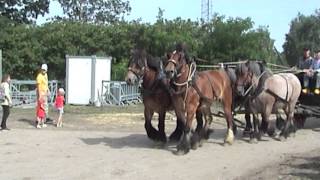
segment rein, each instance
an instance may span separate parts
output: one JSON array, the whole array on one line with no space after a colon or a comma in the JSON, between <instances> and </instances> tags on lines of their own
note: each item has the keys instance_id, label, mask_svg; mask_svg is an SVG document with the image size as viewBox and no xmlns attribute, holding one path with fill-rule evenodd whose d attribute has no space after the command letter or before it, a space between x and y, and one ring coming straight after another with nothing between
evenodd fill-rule
<instances>
[{"instance_id":1,"label":"rein","mask_svg":"<svg viewBox=\"0 0 320 180\"><path fill-rule=\"evenodd\" d=\"M189 82L192 81L193 78L195 74L196 70L196 63L194 62L192 62L189 67L188 75L186 81L181 83L179 83L175 81L173 81L173 83L174 85L179 87L183 86L187 86L186 87L179 91L178 92L174 90L173 91L172 87L170 92L172 92L176 95L181 94L185 92L184 99L184 107L185 109L185 105L186 99L188 94ZM171 59L168 61L171 62L176 66L176 64L177 64L175 60ZM176 77L180 77L182 73L181 73Z\"/></svg>"},{"instance_id":2,"label":"rein","mask_svg":"<svg viewBox=\"0 0 320 180\"><path fill-rule=\"evenodd\" d=\"M245 96L247 96L251 90L254 86L254 83L251 84L251 85L247 90L244 95ZM259 76L257 79L258 83L260 80L260 78L268 71L263 71ZM249 97L249 96L248 95L248 97Z\"/></svg>"}]
</instances>

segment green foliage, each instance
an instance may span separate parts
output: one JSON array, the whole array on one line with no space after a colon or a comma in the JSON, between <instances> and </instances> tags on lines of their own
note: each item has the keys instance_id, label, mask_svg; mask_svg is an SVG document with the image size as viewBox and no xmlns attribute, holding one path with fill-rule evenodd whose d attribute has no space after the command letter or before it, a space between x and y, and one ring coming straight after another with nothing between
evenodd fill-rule
<instances>
[{"instance_id":1,"label":"green foliage","mask_svg":"<svg viewBox=\"0 0 320 180\"><path fill-rule=\"evenodd\" d=\"M120 16L124 14L128 14L131 10L129 3L129 1L115 0L76 0L78 1L72 0L58 0L63 9L64 14L66 15L68 20L80 22L90 22L102 24L107 23L114 23L119 21ZM63 17L58 17L58 19L63 19Z\"/></svg>"},{"instance_id":2,"label":"green foliage","mask_svg":"<svg viewBox=\"0 0 320 180\"><path fill-rule=\"evenodd\" d=\"M160 9L157 20L154 24L142 23L138 20L129 22L121 21L109 24L101 24L87 23L69 20L62 20L50 22L41 26L27 25L17 25L13 24L7 19L0 18L0 25L4 26L0 30L0 47L3 51L3 64L5 71L10 72L14 78L23 79L34 79L35 72L42 62L46 62L49 67L49 78L54 79L63 80L65 76L65 55L87 55L112 56L112 80L123 80L126 72L130 49L137 46L145 47L149 53L155 56L163 56L167 51L172 51L176 43L181 42L187 44L190 54L200 58L208 60L208 64L214 64L223 61L237 61L241 59L263 59L269 62L275 62L276 55L273 49L273 41L270 37L268 29L261 27L257 29L253 29L253 23L250 19L232 18L226 19L225 17L216 15L212 22L206 23L197 21L185 20L178 18L171 20L163 19L163 10Z\"/></svg>"},{"instance_id":3,"label":"green foliage","mask_svg":"<svg viewBox=\"0 0 320 180\"><path fill-rule=\"evenodd\" d=\"M289 33L286 36L286 40L284 45L283 46L284 50L284 54L290 65L295 65L298 61L298 60L303 54L303 48L307 47L311 49L311 51L314 51L320 49L320 9L317 9L313 15L307 16L300 14L294 19L292 20Z\"/></svg>"},{"instance_id":4,"label":"green foliage","mask_svg":"<svg viewBox=\"0 0 320 180\"><path fill-rule=\"evenodd\" d=\"M45 15L49 10L49 0L1 0L0 3L0 16L3 16L14 21L14 22L21 23L32 23L36 20L39 15Z\"/></svg>"}]
</instances>

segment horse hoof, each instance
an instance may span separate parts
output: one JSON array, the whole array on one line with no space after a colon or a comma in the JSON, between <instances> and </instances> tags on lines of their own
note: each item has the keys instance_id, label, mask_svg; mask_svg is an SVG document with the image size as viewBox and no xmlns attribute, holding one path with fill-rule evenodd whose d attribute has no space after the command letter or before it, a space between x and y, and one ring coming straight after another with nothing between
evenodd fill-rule
<instances>
[{"instance_id":1,"label":"horse hoof","mask_svg":"<svg viewBox=\"0 0 320 180\"><path fill-rule=\"evenodd\" d=\"M290 132L289 137L295 138L296 136L296 134L295 133L291 133Z\"/></svg>"},{"instance_id":2,"label":"horse hoof","mask_svg":"<svg viewBox=\"0 0 320 180\"><path fill-rule=\"evenodd\" d=\"M234 135L232 130L228 129L227 135L224 141L226 143L230 143L228 144L232 145L234 140Z\"/></svg>"},{"instance_id":3,"label":"horse hoof","mask_svg":"<svg viewBox=\"0 0 320 180\"><path fill-rule=\"evenodd\" d=\"M255 138L251 138L249 141L250 144L257 144L258 142L259 141Z\"/></svg>"},{"instance_id":4,"label":"horse hoof","mask_svg":"<svg viewBox=\"0 0 320 180\"><path fill-rule=\"evenodd\" d=\"M256 137L258 141L261 141L262 137L262 134L260 132L256 134Z\"/></svg>"},{"instance_id":5,"label":"horse hoof","mask_svg":"<svg viewBox=\"0 0 320 180\"><path fill-rule=\"evenodd\" d=\"M172 142L179 142L181 137L181 133L179 133L175 132L171 134L169 138L169 141Z\"/></svg>"},{"instance_id":6,"label":"horse hoof","mask_svg":"<svg viewBox=\"0 0 320 180\"><path fill-rule=\"evenodd\" d=\"M200 145L200 143L198 142L196 142L191 145L191 149L196 150Z\"/></svg>"},{"instance_id":7,"label":"horse hoof","mask_svg":"<svg viewBox=\"0 0 320 180\"><path fill-rule=\"evenodd\" d=\"M187 153L190 151L186 149L184 150L180 149L180 151L178 148L178 150L174 152L174 154L179 156L187 154Z\"/></svg>"},{"instance_id":8,"label":"horse hoof","mask_svg":"<svg viewBox=\"0 0 320 180\"><path fill-rule=\"evenodd\" d=\"M280 136L279 139L279 141L283 142L287 140L286 139L284 136Z\"/></svg>"}]
</instances>

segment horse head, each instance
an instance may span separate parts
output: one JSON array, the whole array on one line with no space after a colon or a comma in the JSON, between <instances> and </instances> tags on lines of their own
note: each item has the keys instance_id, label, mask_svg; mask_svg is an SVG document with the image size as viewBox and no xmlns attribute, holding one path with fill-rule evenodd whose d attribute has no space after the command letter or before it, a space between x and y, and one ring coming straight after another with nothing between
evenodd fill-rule
<instances>
[{"instance_id":1,"label":"horse head","mask_svg":"<svg viewBox=\"0 0 320 180\"><path fill-rule=\"evenodd\" d=\"M245 96L247 94L245 93L251 86L253 89L257 86L260 74L264 71L264 68L261 68L262 65L255 61L246 61L248 62L238 64L236 68L236 75L237 77L235 85L235 90L237 94L241 96Z\"/></svg>"},{"instance_id":2,"label":"horse head","mask_svg":"<svg viewBox=\"0 0 320 180\"><path fill-rule=\"evenodd\" d=\"M168 79L172 79L178 76L178 74L180 74L182 70L184 65L188 64L188 59L186 55L185 54L185 50L181 47L178 45L175 51L172 52L172 54L166 55L169 57L165 67L165 72L167 76Z\"/></svg>"},{"instance_id":3,"label":"horse head","mask_svg":"<svg viewBox=\"0 0 320 180\"><path fill-rule=\"evenodd\" d=\"M132 49L130 53L130 58L129 60L127 74L125 80L127 83L131 85L139 82L140 79L142 79L145 73L145 71L147 68L147 54L145 50L143 49Z\"/></svg>"}]
</instances>

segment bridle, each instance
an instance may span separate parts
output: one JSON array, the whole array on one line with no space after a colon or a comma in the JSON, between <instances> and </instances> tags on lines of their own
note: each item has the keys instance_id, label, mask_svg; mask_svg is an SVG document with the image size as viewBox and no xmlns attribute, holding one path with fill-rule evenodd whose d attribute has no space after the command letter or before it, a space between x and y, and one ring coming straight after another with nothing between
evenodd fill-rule
<instances>
[{"instance_id":1,"label":"bridle","mask_svg":"<svg viewBox=\"0 0 320 180\"><path fill-rule=\"evenodd\" d=\"M138 66L142 69L138 71L137 70L131 67L128 67L128 71L127 69L128 72L132 72L137 78L140 82L142 80L145 73L148 69L147 63L145 58L144 61L143 65L139 65L141 64L135 62L134 65L135 63L137 67Z\"/></svg>"},{"instance_id":2,"label":"bridle","mask_svg":"<svg viewBox=\"0 0 320 180\"><path fill-rule=\"evenodd\" d=\"M178 63L177 60L176 60L172 57L176 54L178 53L176 52L175 50L168 61L167 60L166 66L170 63L172 63L174 66L174 76L177 77L182 76L180 75L184 72L181 72L183 65L183 63ZM180 61L182 57L180 54L179 57L179 61Z\"/></svg>"}]
</instances>

